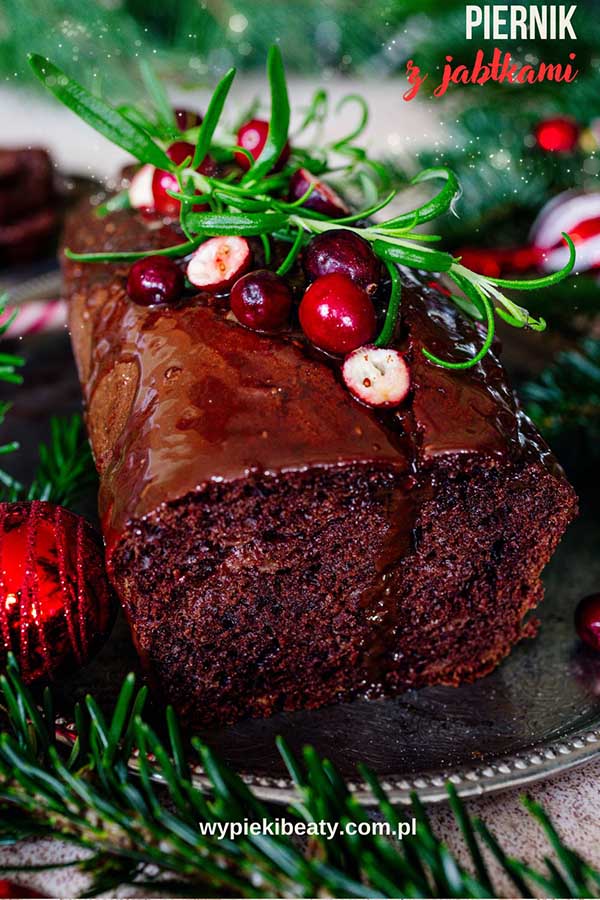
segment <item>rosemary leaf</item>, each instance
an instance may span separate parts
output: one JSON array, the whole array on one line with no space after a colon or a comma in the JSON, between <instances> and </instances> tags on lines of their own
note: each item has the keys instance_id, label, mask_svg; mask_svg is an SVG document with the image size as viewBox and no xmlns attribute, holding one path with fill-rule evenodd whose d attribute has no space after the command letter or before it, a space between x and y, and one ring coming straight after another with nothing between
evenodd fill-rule
<instances>
[{"instance_id":1,"label":"rosemary leaf","mask_svg":"<svg viewBox=\"0 0 600 900\"><path fill-rule=\"evenodd\" d=\"M29 61L35 75L60 101L110 141L128 152L143 163L149 163L161 169L172 169L172 164L165 152L160 148L144 130L99 98L94 96L81 85L44 57L37 54L29 54Z\"/></svg>"}]
</instances>

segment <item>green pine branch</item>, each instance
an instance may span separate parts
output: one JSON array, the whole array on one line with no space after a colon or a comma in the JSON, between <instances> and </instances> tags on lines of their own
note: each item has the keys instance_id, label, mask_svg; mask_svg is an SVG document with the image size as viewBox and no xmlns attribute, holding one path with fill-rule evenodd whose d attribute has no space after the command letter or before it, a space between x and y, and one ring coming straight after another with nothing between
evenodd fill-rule
<instances>
[{"instance_id":1,"label":"green pine branch","mask_svg":"<svg viewBox=\"0 0 600 900\"><path fill-rule=\"evenodd\" d=\"M551 366L540 375L537 380L526 383L521 390L528 414L536 423L546 438L551 441L563 436L578 432L585 435L589 446L596 452L600 435L600 339L591 337L582 341L578 349L560 353Z\"/></svg>"},{"instance_id":2,"label":"green pine branch","mask_svg":"<svg viewBox=\"0 0 600 900\"><path fill-rule=\"evenodd\" d=\"M20 356L0 352L0 381L11 384L21 384L23 380L22 376L18 371L24 364L24 359ZM7 332L17 315L17 311L8 312L6 307L7 301L7 295L3 293L0 297L0 341ZM0 492L14 490L17 484L9 474L0 468ZM14 440L0 446L0 456L4 456L17 450L19 445ZM4 422L7 414L11 407L10 402L2 401L0 405L0 426Z\"/></svg>"},{"instance_id":3,"label":"green pine branch","mask_svg":"<svg viewBox=\"0 0 600 900\"><path fill-rule=\"evenodd\" d=\"M308 746L299 760L282 741L278 747L296 786L297 798L286 812L291 821L309 826L322 820L342 825L333 840L313 835L304 848L288 837L259 833L220 840L208 831L219 824L272 821L272 813L253 793L201 740L184 738L169 708L160 737L144 716L146 688L136 689L133 674L126 677L111 714L105 715L91 696L75 710L76 736L70 748L57 740L52 698L47 689L39 703L22 682L13 658L0 680L0 701L7 718L6 730L0 734L0 841L56 836L89 852L85 860L71 863L92 877L90 894L113 890L120 884L133 882L174 895L252 897L490 897L498 894L481 848L487 847L520 894L531 897L540 886L553 897L599 896L600 875L562 842L545 812L535 803L526 804L546 835L551 856L542 872L506 855L485 824L471 819L452 786L448 786L450 802L472 863L465 868L435 834L416 795L410 811L417 821L416 834L395 842L379 834L353 835L343 826L371 821L370 811L357 801L333 765ZM377 800L377 810L394 835L406 815L391 804L374 773L361 769ZM200 760L211 787L209 796L201 792L192 784L188 759ZM139 774L132 773L128 762L134 756Z\"/></svg>"},{"instance_id":4,"label":"green pine branch","mask_svg":"<svg viewBox=\"0 0 600 900\"><path fill-rule=\"evenodd\" d=\"M51 434L49 442L39 445L39 463L31 484L27 491L27 499L41 499L70 508L95 485L97 478L90 447L80 414L75 414L70 417L52 417L50 421Z\"/></svg>"},{"instance_id":5,"label":"green pine branch","mask_svg":"<svg viewBox=\"0 0 600 900\"><path fill-rule=\"evenodd\" d=\"M0 501L28 500L39 499L70 507L95 484L96 476L91 452L80 414L69 417L52 417L50 421L50 440L39 446L39 462L30 484L26 485L19 482L3 469L0 469ZM15 385L21 385L24 379L18 370L26 364L22 356L0 352L0 380ZM0 341L18 314L18 309L7 312L7 298L4 294L0 299ZM0 456L11 454L19 449L19 443L12 441L0 446ZM11 402L0 402L0 426L4 421L11 407Z\"/></svg>"},{"instance_id":6,"label":"green pine branch","mask_svg":"<svg viewBox=\"0 0 600 900\"><path fill-rule=\"evenodd\" d=\"M76 413L70 417L50 417L50 439L38 446L39 461L30 483L24 484L16 480L8 473L0 471L0 502L10 502L20 500L43 500L70 508L96 484L96 474L90 447L85 432L81 416ZM18 450L18 444L13 442L0 448L0 454ZM9 409L10 405L6 403L5 410Z\"/></svg>"}]
</instances>

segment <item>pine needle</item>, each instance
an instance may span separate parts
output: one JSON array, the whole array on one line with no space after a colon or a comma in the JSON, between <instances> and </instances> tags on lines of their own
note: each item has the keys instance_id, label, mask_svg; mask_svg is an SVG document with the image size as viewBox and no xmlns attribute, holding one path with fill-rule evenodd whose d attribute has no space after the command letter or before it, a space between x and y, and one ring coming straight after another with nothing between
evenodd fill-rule
<instances>
[{"instance_id":1,"label":"pine needle","mask_svg":"<svg viewBox=\"0 0 600 900\"><path fill-rule=\"evenodd\" d=\"M119 884L130 883L180 896L301 897L494 897L497 892L477 841L479 837L489 847L502 869L524 896L532 896L535 884L564 897L597 896L600 875L562 842L540 805L529 803L529 810L541 824L550 846L544 873L506 855L484 824L472 820L451 787L450 800L474 867L470 873L436 836L417 797L413 800L412 815L417 819L417 834L397 841L374 834L351 834L347 823L370 822L372 812L357 801L334 766L307 747L301 763L281 741L278 747L296 783L298 798L287 811L288 819L308 825L322 819L342 825L332 841L319 834L303 850L291 837L260 834L221 840L206 829L209 824L269 820L271 814L236 773L229 769L204 742L184 738L171 710L157 733L143 718L145 691L137 692L133 675L127 676L112 710L103 711L92 696L76 712L76 748L69 754L57 739L48 694L39 709L33 692L22 683L14 660L10 658L7 676L0 679L0 704L8 714L5 731L0 735L0 841L9 836L18 840L50 836L89 850L87 858L69 864L92 877L89 895L114 891ZM383 819L395 827L404 820L389 801L374 774L364 771ZM209 779L211 799L207 800L190 781L188 762L197 754ZM140 763L137 773L128 766L132 752Z\"/></svg>"}]
</instances>

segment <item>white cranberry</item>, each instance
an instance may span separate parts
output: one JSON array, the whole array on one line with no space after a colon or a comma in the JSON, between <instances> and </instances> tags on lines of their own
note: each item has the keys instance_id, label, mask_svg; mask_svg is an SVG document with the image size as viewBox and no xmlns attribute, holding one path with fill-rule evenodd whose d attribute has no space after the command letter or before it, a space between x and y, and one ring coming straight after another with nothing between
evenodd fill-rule
<instances>
[{"instance_id":1,"label":"white cranberry","mask_svg":"<svg viewBox=\"0 0 600 900\"><path fill-rule=\"evenodd\" d=\"M244 237L230 236L220 236L209 239L199 246L193 255L187 266L187 277L194 286L207 291L219 291L226 290L242 275L250 268L252 260L251 250L248 242Z\"/></svg>"},{"instance_id":2,"label":"white cranberry","mask_svg":"<svg viewBox=\"0 0 600 900\"><path fill-rule=\"evenodd\" d=\"M372 407L393 407L399 405L407 396L410 386L410 372L404 356L396 350L389 348L378 348L372 345L365 345L353 351L345 358L342 369L344 381L349 390L358 400Z\"/></svg>"},{"instance_id":3,"label":"white cranberry","mask_svg":"<svg viewBox=\"0 0 600 900\"><path fill-rule=\"evenodd\" d=\"M145 164L136 172L131 181L129 189L129 200L132 207L137 209L154 207L154 200L152 184L155 168L152 164Z\"/></svg>"}]
</instances>

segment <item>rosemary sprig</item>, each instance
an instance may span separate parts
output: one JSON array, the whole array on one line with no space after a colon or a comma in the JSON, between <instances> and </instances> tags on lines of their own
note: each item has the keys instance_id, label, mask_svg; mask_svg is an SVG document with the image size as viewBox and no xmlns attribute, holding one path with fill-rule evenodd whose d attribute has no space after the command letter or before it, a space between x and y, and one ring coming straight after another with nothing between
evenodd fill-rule
<instances>
[{"instance_id":1,"label":"rosemary sprig","mask_svg":"<svg viewBox=\"0 0 600 900\"><path fill-rule=\"evenodd\" d=\"M574 269L575 249L569 235L563 235L569 249L569 262L557 273L527 282L488 278L471 271L449 253L427 245L440 239L414 230L454 210L461 193L455 174L442 166L424 170L412 180L410 187L441 179L444 183L434 196L414 209L379 222L360 224L383 211L397 194L393 190L381 196L378 189L361 212L334 220L282 198L290 177L300 163L318 174L340 172L329 156L340 155L348 161L340 169L344 179L358 178L389 187L385 166L370 158L356 142L368 122L368 109L363 99L353 94L343 99L342 104L354 102L360 111L357 123L344 138L320 148L292 148L291 163L281 172L272 172L289 137L290 109L282 58L276 45L269 51L267 68L271 99L271 112L268 136L261 154L237 180L204 175L195 170L207 153L231 155L235 148L224 148L212 142L236 71L230 70L217 86L197 135L192 163L176 166L163 151L172 138L171 125L166 125L165 94L145 71L159 113L159 118L148 127L141 118L122 113L92 95L48 61L38 56L30 57L33 70L55 96L95 128L143 162L173 171L177 177L180 190L172 194L181 201L180 226L188 240L179 246L151 252L155 255L184 256L210 236L229 235L260 236L267 248L272 237L292 244L283 271L289 270L304 242L298 234L313 235L338 228L352 230L370 243L375 253L390 270L393 265L444 275L453 282L460 294L449 292L449 298L468 314L475 310L474 318L486 320L486 333L481 347L471 358L457 361L439 359L425 348L421 350L431 363L453 369L465 369L478 364L492 345L496 315L515 327L543 330L547 324L508 297L504 291L536 290L558 283ZM377 341L380 347L393 340L399 308L397 279L391 278L392 289L384 328ZM149 255L146 251L77 254L67 250L68 257L84 262L130 261ZM319 90L305 116L300 132L312 125L322 126L327 110L327 95ZM191 199L197 192L210 207L210 212L193 213Z\"/></svg>"},{"instance_id":2,"label":"rosemary sprig","mask_svg":"<svg viewBox=\"0 0 600 900\"><path fill-rule=\"evenodd\" d=\"M272 821L272 813L234 773L202 741L185 739L171 710L167 711L162 738L144 718L146 688L137 691L133 675L126 676L113 709L105 714L91 696L75 710L76 731L70 749L58 740L51 695L46 690L41 705L21 680L14 659L10 657L6 674L0 677L0 704L7 716L6 729L0 735L0 840L58 837L87 852L86 859L68 864L82 869L93 880L88 894L114 891L119 884L132 883L178 896L307 897L498 897L480 845L488 845L501 866L524 896L532 896L538 884L552 896L597 896L600 874L561 841L545 812L535 803L527 808L540 823L552 853L543 872L507 856L484 823L472 821L453 788L448 788L453 811L464 838L469 866L461 865L435 834L417 797L409 811L417 821L416 833L396 842L376 833L351 833L370 820L369 811L358 802L333 765L308 746L299 760L281 740L278 747L298 793L286 815L307 828L320 820L341 825L332 840L316 833L304 850L289 837L263 833L217 838L219 824ZM361 772L373 792L380 817L395 835L406 816L393 807L375 775L362 767ZM188 760L200 761L210 785L209 797L191 782ZM138 776L130 767L131 756L137 760Z\"/></svg>"},{"instance_id":3,"label":"rosemary sprig","mask_svg":"<svg viewBox=\"0 0 600 900\"><path fill-rule=\"evenodd\" d=\"M141 125L135 123L111 106L92 94L43 57L36 54L30 54L29 61L34 73L58 99L110 141L130 153L141 162L146 162L162 169L172 168L172 164L165 152L148 134Z\"/></svg>"}]
</instances>

